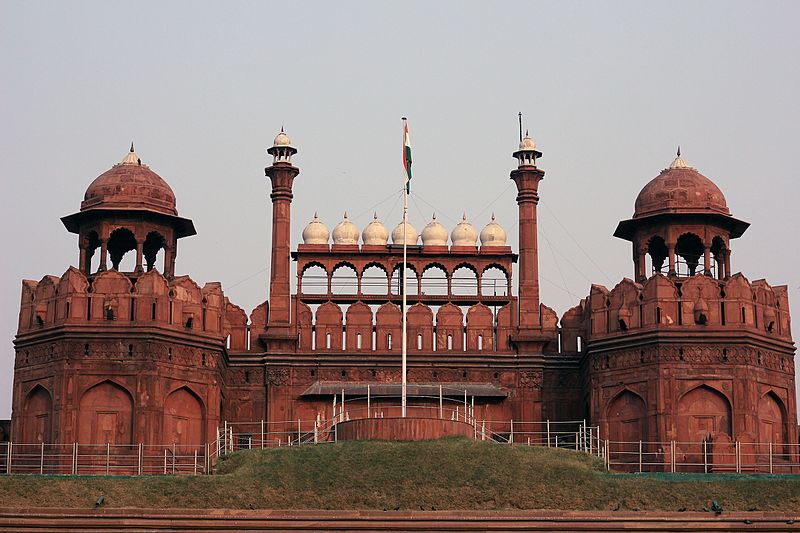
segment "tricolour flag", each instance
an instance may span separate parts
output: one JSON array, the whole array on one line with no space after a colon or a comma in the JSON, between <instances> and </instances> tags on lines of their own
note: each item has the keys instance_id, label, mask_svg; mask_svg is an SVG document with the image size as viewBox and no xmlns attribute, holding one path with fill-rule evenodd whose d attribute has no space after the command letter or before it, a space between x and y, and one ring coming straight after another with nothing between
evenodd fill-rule
<instances>
[{"instance_id":1,"label":"tricolour flag","mask_svg":"<svg viewBox=\"0 0 800 533\"><path fill-rule=\"evenodd\" d=\"M411 167L412 164L411 149L409 131L406 119L403 118L404 131L403 142L403 162L406 173L406 192L410 194L410 185L412 176Z\"/></svg>"}]
</instances>

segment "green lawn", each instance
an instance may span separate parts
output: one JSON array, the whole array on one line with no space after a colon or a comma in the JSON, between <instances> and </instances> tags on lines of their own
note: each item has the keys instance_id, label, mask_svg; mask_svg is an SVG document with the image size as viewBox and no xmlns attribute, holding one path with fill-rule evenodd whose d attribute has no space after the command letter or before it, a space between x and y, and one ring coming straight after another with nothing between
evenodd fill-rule
<instances>
[{"instance_id":1,"label":"green lawn","mask_svg":"<svg viewBox=\"0 0 800 533\"><path fill-rule=\"evenodd\" d=\"M605 473L600 460L570 451L531 447L501 445L464 439L449 439L416 443L354 442L239 452L219 461L218 475L191 477L155 476L139 477L0 476L0 507L91 507L102 494L108 507L199 508L346 509L439 509L501 510L506 509L623 510L701 510L715 500L726 510L797 511L800 507L800 476L678 476L617 475Z\"/></svg>"}]
</instances>

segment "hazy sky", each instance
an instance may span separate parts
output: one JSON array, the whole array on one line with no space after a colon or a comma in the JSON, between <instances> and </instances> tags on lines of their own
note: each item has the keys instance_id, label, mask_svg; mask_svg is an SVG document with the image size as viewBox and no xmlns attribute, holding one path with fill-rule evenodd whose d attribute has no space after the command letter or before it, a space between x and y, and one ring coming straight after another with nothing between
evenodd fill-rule
<instances>
[{"instance_id":1,"label":"hazy sky","mask_svg":"<svg viewBox=\"0 0 800 533\"><path fill-rule=\"evenodd\" d=\"M1 2L0 8L0 167L2 174L2 226L0 338L0 417L10 416L13 353L21 280L61 274L78 259L77 236L67 233L58 218L77 211L85 189L94 178L120 160L134 139L140 157L174 188L180 215L194 219L199 235L180 241L176 270L200 283L220 280L229 298L248 311L266 298L271 218L265 150L283 124L298 149L292 231L294 244L315 210L331 230L346 209L360 229L371 219L374 208L390 230L400 220L399 192L402 182L400 116L409 116L414 154L414 188L409 219L420 231L434 211L449 229L466 213L479 231L495 211L516 250L516 191L508 175L514 164L519 110L544 154L539 216L542 301L561 313L578 302L593 281L611 287L634 271L629 243L611 237L618 221L630 217L637 191L669 164L679 143L686 161L719 184L734 215L753 224L742 238L732 243L732 268L754 279L789 285L793 312L800 317L797 230L800 226L796 164L800 127L800 2L404 2L400 3L300 2Z\"/></svg>"}]
</instances>

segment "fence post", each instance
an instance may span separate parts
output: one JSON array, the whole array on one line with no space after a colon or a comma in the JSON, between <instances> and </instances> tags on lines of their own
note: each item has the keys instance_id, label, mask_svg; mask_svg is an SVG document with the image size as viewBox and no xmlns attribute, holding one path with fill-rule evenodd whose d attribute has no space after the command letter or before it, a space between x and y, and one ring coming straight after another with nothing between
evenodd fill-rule
<instances>
[{"instance_id":1,"label":"fence post","mask_svg":"<svg viewBox=\"0 0 800 533\"><path fill-rule=\"evenodd\" d=\"M642 467L643 460L642 453L643 451L642 440L639 440L639 471L641 474L643 470Z\"/></svg>"},{"instance_id":2,"label":"fence post","mask_svg":"<svg viewBox=\"0 0 800 533\"><path fill-rule=\"evenodd\" d=\"M467 391L468 390L464 389L464 413L465 423L467 420Z\"/></svg>"},{"instance_id":3,"label":"fence post","mask_svg":"<svg viewBox=\"0 0 800 533\"><path fill-rule=\"evenodd\" d=\"M139 442L138 457L138 475L142 475L143 471L143 443Z\"/></svg>"},{"instance_id":4,"label":"fence post","mask_svg":"<svg viewBox=\"0 0 800 533\"><path fill-rule=\"evenodd\" d=\"M40 461L40 474L43 474L44 453L44 442L41 442Z\"/></svg>"},{"instance_id":5,"label":"fence post","mask_svg":"<svg viewBox=\"0 0 800 533\"><path fill-rule=\"evenodd\" d=\"M13 446L12 442L8 442L7 447L7 455L6 470L6 474L10 474L11 472L12 450L12 446Z\"/></svg>"},{"instance_id":6,"label":"fence post","mask_svg":"<svg viewBox=\"0 0 800 533\"><path fill-rule=\"evenodd\" d=\"M109 475L110 471L110 443L107 443L106 467L106 475Z\"/></svg>"},{"instance_id":7,"label":"fence post","mask_svg":"<svg viewBox=\"0 0 800 533\"><path fill-rule=\"evenodd\" d=\"M769 473L773 475L773 452L772 443L771 440L768 444L769 458Z\"/></svg>"},{"instance_id":8,"label":"fence post","mask_svg":"<svg viewBox=\"0 0 800 533\"><path fill-rule=\"evenodd\" d=\"M740 449L740 445L739 441L735 441L735 459L736 473L740 473L741 471Z\"/></svg>"},{"instance_id":9,"label":"fence post","mask_svg":"<svg viewBox=\"0 0 800 533\"><path fill-rule=\"evenodd\" d=\"M228 439L228 424L226 419L224 422L224 439L223 443L226 454L229 450Z\"/></svg>"},{"instance_id":10,"label":"fence post","mask_svg":"<svg viewBox=\"0 0 800 533\"><path fill-rule=\"evenodd\" d=\"M439 388L439 418L442 419L443 417L443 401L442 386L440 383Z\"/></svg>"},{"instance_id":11,"label":"fence post","mask_svg":"<svg viewBox=\"0 0 800 533\"><path fill-rule=\"evenodd\" d=\"M670 442L670 451L671 473L675 473L676 469L676 452L675 441L673 440L671 441Z\"/></svg>"},{"instance_id":12,"label":"fence post","mask_svg":"<svg viewBox=\"0 0 800 533\"><path fill-rule=\"evenodd\" d=\"M575 450L578 451L579 449L580 437L580 433L581 429L580 426L578 430L576 433L575 438L576 436L575 445Z\"/></svg>"},{"instance_id":13,"label":"fence post","mask_svg":"<svg viewBox=\"0 0 800 533\"><path fill-rule=\"evenodd\" d=\"M483 419L482 422L481 434L482 436L481 440L484 441L485 441L486 434L485 433L485 419Z\"/></svg>"},{"instance_id":14,"label":"fence post","mask_svg":"<svg viewBox=\"0 0 800 533\"><path fill-rule=\"evenodd\" d=\"M367 384L367 418L371 418L371 413L370 411L371 407L371 403L370 386L371 385Z\"/></svg>"},{"instance_id":15,"label":"fence post","mask_svg":"<svg viewBox=\"0 0 800 533\"><path fill-rule=\"evenodd\" d=\"M195 447L194 454L194 464L193 475L197 476L197 450Z\"/></svg>"},{"instance_id":16,"label":"fence post","mask_svg":"<svg viewBox=\"0 0 800 533\"><path fill-rule=\"evenodd\" d=\"M549 449L550 445L550 421L549 418L546 422L547 443L547 446Z\"/></svg>"},{"instance_id":17,"label":"fence post","mask_svg":"<svg viewBox=\"0 0 800 533\"><path fill-rule=\"evenodd\" d=\"M314 421L313 432L314 444L318 444L318 424L317 420Z\"/></svg>"},{"instance_id":18,"label":"fence post","mask_svg":"<svg viewBox=\"0 0 800 533\"><path fill-rule=\"evenodd\" d=\"M512 444L514 443L514 423L512 418L510 421L510 434L509 443Z\"/></svg>"},{"instance_id":19,"label":"fence post","mask_svg":"<svg viewBox=\"0 0 800 533\"><path fill-rule=\"evenodd\" d=\"M264 447L265 430L264 425L265 423L263 419L261 421L261 440L260 438L261 444L261 449L265 448Z\"/></svg>"},{"instance_id":20,"label":"fence post","mask_svg":"<svg viewBox=\"0 0 800 533\"><path fill-rule=\"evenodd\" d=\"M208 443L206 443L204 448L205 458L205 472L207 475L211 473L211 466L210 447Z\"/></svg>"},{"instance_id":21,"label":"fence post","mask_svg":"<svg viewBox=\"0 0 800 533\"><path fill-rule=\"evenodd\" d=\"M610 471L610 465L611 461L610 454L611 456L610 447L610 440L606 438L605 445L605 453L606 457L607 471Z\"/></svg>"},{"instance_id":22,"label":"fence post","mask_svg":"<svg viewBox=\"0 0 800 533\"><path fill-rule=\"evenodd\" d=\"M73 444L73 462L72 475L77 475L77 469L78 445L75 441Z\"/></svg>"},{"instance_id":23,"label":"fence post","mask_svg":"<svg viewBox=\"0 0 800 533\"><path fill-rule=\"evenodd\" d=\"M702 442L703 451L704 473L708 473L708 469L707 450L707 441L704 439Z\"/></svg>"},{"instance_id":24,"label":"fence post","mask_svg":"<svg viewBox=\"0 0 800 533\"><path fill-rule=\"evenodd\" d=\"M176 469L176 459L177 461L176 452L176 444L177 443L173 442L172 451L172 473L174 476Z\"/></svg>"},{"instance_id":25,"label":"fence post","mask_svg":"<svg viewBox=\"0 0 800 533\"><path fill-rule=\"evenodd\" d=\"M338 424L334 423L334 441L335 443L338 442L337 425Z\"/></svg>"},{"instance_id":26,"label":"fence post","mask_svg":"<svg viewBox=\"0 0 800 533\"><path fill-rule=\"evenodd\" d=\"M585 452L586 450L586 419L583 419L582 425L581 427L583 448Z\"/></svg>"},{"instance_id":27,"label":"fence post","mask_svg":"<svg viewBox=\"0 0 800 533\"><path fill-rule=\"evenodd\" d=\"M167 473L167 456L168 452L167 448L164 449L163 462L163 475L166 475Z\"/></svg>"}]
</instances>

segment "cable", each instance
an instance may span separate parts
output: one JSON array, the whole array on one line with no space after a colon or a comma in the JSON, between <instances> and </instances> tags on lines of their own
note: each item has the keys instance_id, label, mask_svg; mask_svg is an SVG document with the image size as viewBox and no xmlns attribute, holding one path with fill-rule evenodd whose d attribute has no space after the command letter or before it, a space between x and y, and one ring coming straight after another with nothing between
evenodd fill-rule
<instances>
[{"instance_id":1,"label":"cable","mask_svg":"<svg viewBox=\"0 0 800 533\"><path fill-rule=\"evenodd\" d=\"M511 187L515 183L510 181L506 188L491 202L485 206L483 210L476 215L475 215L474 219L479 220L481 215L482 215L492 207Z\"/></svg>"},{"instance_id":2,"label":"cable","mask_svg":"<svg viewBox=\"0 0 800 533\"><path fill-rule=\"evenodd\" d=\"M560 221L553 211L549 209L548 205L545 203L541 205L543 205L547 211L552 216L565 232L581 251L606 279L608 283L613 283L611 277L596 263L592 257L580 244L575 238Z\"/></svg>"}]
</instances>

